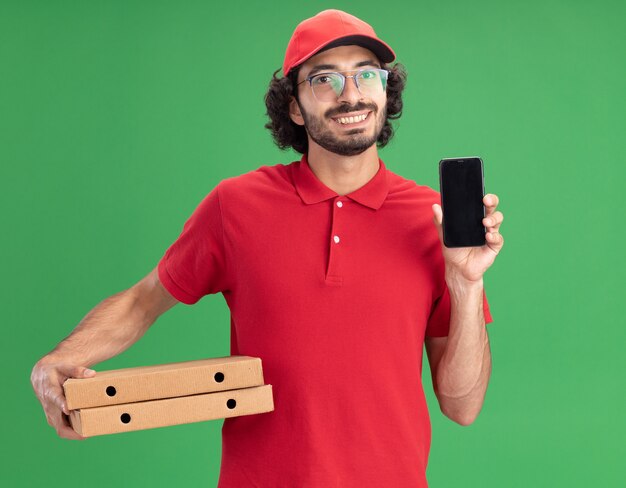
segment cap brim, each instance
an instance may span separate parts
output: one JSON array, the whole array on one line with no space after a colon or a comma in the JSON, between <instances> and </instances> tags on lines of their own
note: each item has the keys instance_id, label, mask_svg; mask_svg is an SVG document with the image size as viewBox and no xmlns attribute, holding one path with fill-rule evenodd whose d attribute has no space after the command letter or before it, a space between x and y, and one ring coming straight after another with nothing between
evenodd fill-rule
<instances>
[{"instance_id":1,"label":"cap brim","mask_svg":"<svg viewBox=\"0 0 626 488\"><path fill-rule=\"evenodd\" d=\"M395 60L395 53L388 45L379 39L361 35L350 35L335 39L319 47L312 52L304 56L290 67L289 72L313 56L326 50L340 46L349 45L358 45L371 51L384 63L388 63Z\"/></svg>"},{"instance_id":2,"label":"cap brim","mask_svg":"<svg viewBox=\"0 0 626 488\"><path fill-rule=\"evenodd\" d=\"M381 40L361 35L350 35L332 41L314 53L316 54L335 47L347 45L358 45L372 51L382 62L387 63L392 62L395 58L395 54L389 46Z\"/></svg>"}]
</instances>

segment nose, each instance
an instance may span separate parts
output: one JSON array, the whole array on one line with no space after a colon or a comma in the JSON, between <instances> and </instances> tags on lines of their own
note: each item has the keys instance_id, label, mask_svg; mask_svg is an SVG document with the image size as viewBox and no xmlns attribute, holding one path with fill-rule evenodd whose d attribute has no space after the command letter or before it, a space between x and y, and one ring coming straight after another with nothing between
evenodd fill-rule
<instances>
[{"instance_id":1,"label":"nose","mask_svg":"<svg viewBox=\"0 0 626 488\"><path fill-rule=\"evenodd\" d=\"M342 93L337 100L340 101L344 101L359 100L363 98L357 87L355 76L346 77L346 78Z\"/></svg>"}]
</instances>

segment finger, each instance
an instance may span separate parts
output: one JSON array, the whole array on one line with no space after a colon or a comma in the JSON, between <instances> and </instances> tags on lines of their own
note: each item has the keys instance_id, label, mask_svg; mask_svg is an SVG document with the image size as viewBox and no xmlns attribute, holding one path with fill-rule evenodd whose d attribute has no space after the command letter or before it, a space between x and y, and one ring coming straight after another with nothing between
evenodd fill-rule
<instances>
[{"instance_id":1,"label":"finger","mask_svg":"<svg viewBox=\"0 0 626 488\"><path fill-rule=\"evenodd\" d=\"M486 235L487 246L498 255L501 250L504 242L503 236L498 232L488 232Z\"/></svg>"},{"instance_id":2,"label":"finger","mask_svg":"<svg viewBox=\"0 0 626 488\"><path fill-rule=\"evenodd\" d=\"M64 437L74 437L68 430L73 430L69 421L69 417L53 406L52 408L46 411L46 418L50 426L54 428L59 436Z\"/></svg>"},{"instance_id":3,"label":"finger","mask_svg":"<svg viewBox=\"0 0 626 488\"><path fill-rule=\"evenodd\" d=\"M83 378L92 377L97 373L93 370L83 366L78 366L62 364L58 366L58 370L64 375L69 378Z\"/></svg>"},{"instance_id":4,"label":"finger","mask_svg":"<svg viewBox=\"0 0 626 488\"><path fill-rule=\"evenodd\" d=\"M441 206L438 204L434 204L432 205L433 215L433 221L436 227L440 240L442 240L442 230L443 212Z\"/></svg>"},{"instance_id":5,"label":"finger","mask_svg":"<svg viewBox=\"0 0 626 488\"><path fill-rule=\"evenodd\" d=\"M65 414L69 414L66 405L66 401L63 389L57 386L51 386L46 393L47 401L46 408L52 408L56 410L64 412Z\"/></svg>"},{"instance_id":6,"label":"finger","mask_svg":"<svg viewBox=\"0 0 626 488\"><path fill-rule=\"evenodd\" d=\"M432 207L436 225L441 225L442 223L443 218L443 214L441 206L438 204L433 204Z\"/></svg>"},{"instance_id":7,"label":"finger","mask_svg":"<svg viewBox=\"0 0 626 488\"><path fill-rule=\"evenodd\" d=\"M494 194L488 194L483 197L483 203L485 207L488 214L494 213L493 212L498 205L499 203L499 198Z\"/></svg>"},{"instance_id":8,"label":"finger","mask_svg":"<svg viewBox=\"0 0 626 488\"><path fill-rule=\"evenodd\" d=\"M488 232L497 232L500 226L503 221L503 213L497 211L492 214L488 216L483 219L483 225L488 228Z\"/></svg>"},{"instance_id":9,"label":"finger","mask_svg":"<svg viewBox=\"0 0 626 488\"><path fill-rule=\"evenodd\" d=\"M55 417L55 423L53 427L56 429L57 433L60 437L72 440L85 440L86 438L77 433L71 426L68 415L61 414L57 417Z\"/></svg>"}]
</instances>

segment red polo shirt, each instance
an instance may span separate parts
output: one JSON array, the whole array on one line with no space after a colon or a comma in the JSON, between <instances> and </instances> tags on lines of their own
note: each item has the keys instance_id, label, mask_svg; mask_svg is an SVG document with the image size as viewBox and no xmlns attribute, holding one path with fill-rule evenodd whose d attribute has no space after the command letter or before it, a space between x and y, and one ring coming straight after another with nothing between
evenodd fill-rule
<instances>
[{"instance_id":1,"label":"red polo shirt","mask_svg":"<svg viewBox=\"0 0 626 488\"><path fill-rule=\"evenodd\" d=\"M448 330L450 307L440 243L432 219L432 204L439 201L439 193L390 172L381 160L377 174L363 187L342 197L321 183L308 166L306 156L296 163L266 167L221 182L197 207L178 238L166 252L158 267L160 281L176 299L191 305L207 294L222 292L231 312L231 353L262 358L265 382L273 385L275 412L224 419L220 488L274 487L305 488L426 487L425 474L430 444L430 423L421 381L423 336L446 336ZM487 322L491 321L486 299L483 306Z\"/></svg>"}]
</instances>

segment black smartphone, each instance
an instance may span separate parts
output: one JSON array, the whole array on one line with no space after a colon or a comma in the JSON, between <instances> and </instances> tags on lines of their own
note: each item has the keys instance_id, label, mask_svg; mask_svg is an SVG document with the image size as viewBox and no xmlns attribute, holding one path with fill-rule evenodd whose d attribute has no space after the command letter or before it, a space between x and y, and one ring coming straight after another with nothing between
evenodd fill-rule
<instances>
[{"instance_id":1,"label":"black smartphone","mask_svg":"<svg viewBox=\"0 0 626 488\"><path fill-rule=\"evenodd\" d=\"M479 157L466 157L464 158L450 158L441 160L439 165L440 187L443 215L443 228L444 246L449 247L471 247L484 245L486 230L482 223L485 213L483 202L484 192L484 185L483 162Z\"/></svg>"}]
</instances>

